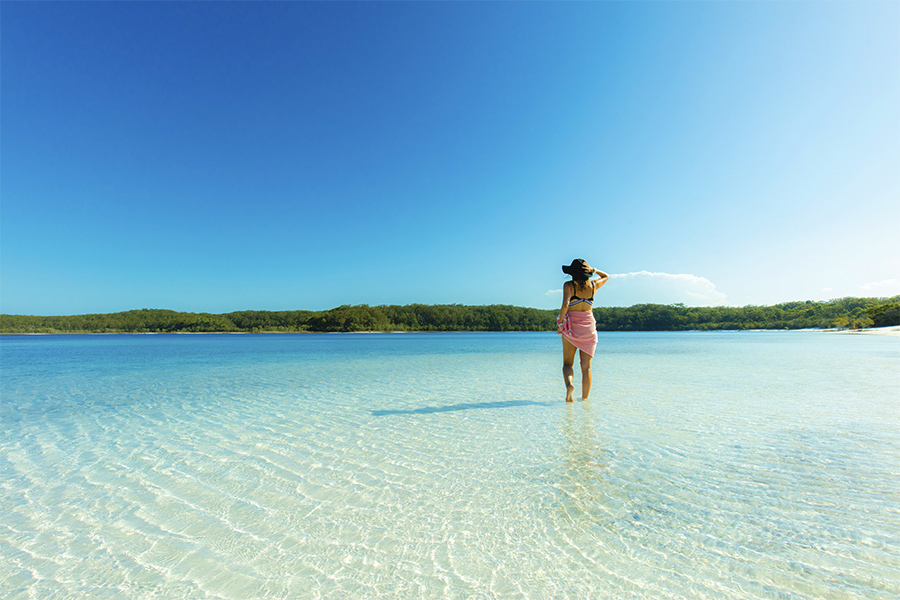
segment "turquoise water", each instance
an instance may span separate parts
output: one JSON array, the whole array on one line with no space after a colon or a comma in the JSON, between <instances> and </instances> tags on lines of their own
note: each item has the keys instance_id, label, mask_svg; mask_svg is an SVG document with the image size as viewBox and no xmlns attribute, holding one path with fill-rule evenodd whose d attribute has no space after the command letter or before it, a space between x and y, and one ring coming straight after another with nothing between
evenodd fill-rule
<instances>
[{"instance_id":1,"label":"turquoise water","mask_svg":"<svg viewBox=\"0 0 900 600\"><path fill-rule=\"evenodd\" d=\"M560 372L561 341L552 333L266 335L3 336L0 341L0 598L774 598L895 599L900 590L900 339L807 332L601 334L591 401L566 406Z\"/></svg>"}]
</instances>

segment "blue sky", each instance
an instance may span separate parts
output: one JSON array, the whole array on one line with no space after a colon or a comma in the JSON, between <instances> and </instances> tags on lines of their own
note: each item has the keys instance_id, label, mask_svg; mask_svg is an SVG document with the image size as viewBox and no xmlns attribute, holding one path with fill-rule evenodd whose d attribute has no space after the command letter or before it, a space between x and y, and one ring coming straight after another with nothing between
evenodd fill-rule
<instances>
[{"instance_id":1,"label":"blue sky","mask_svg":"<svg viewBox=\"0 0 900 600\"><path fill-rule=\"evenodd\" d=\"M615 275L598 297L601 304L624 306L642 302L745 305L900 293L900 2L804 2L389 3L213 2L3 2L0 15L0 312L16 314L71 314L153 308L198 311L325 309L344 304L456 303L559 307L563 265L578 256Z\"/></svg>"}]
</instances>

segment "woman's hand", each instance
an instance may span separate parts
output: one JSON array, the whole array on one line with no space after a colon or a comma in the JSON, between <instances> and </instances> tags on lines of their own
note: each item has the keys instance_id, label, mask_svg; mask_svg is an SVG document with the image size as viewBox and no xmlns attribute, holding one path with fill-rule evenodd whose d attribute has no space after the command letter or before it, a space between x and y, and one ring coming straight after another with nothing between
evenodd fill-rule
<instances>
[{"instance_id":1,"label":"woman's hand","mask_svg":"<svg viewBox=\"0 0 900 600\"><path fill-rule=\"evenodd\" d=\"M595 275L599 275L604 278L608 278L609 276L608 274L598 269L591 267L585 262L585 268L588 273Z\"/></svg>"}]
</instances>

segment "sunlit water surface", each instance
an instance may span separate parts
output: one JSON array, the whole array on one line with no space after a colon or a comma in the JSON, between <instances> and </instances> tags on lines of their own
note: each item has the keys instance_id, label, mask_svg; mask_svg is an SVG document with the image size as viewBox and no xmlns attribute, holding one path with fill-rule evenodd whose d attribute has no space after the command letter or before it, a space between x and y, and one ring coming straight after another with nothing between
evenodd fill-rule
<instances>
[{"instance_id":1,"label":"sunlit water surface","mask_svg":"<svg viewBox=\"0 0 900 600\"><path fill-rule=\"evenodd\" d=\"M900 587L900 339L807 332L601 334L590 402L563 403L560 340L552 333L279 335L2 336L0 353L0 598L682 598L897 599Z\"/></svg>"}]
</instances>

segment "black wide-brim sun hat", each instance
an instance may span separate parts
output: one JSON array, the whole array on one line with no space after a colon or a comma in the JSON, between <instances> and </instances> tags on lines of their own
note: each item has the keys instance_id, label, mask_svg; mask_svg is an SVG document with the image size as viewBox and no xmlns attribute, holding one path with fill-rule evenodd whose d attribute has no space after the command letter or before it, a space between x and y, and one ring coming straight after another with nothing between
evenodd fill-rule
<instances>
[{"instance_id":1,"label":"black wide-brim sun hat","mask_svg":"<svg viewBox=\"0 0 900 600\"><path fill-rule=\"evenodd\" d=\"M575 279L583 280L584 279L589 279L590 275L585 267L585 263L584 259L574 259L570 265L563 265L562 268L563 272L571 276Z\"/></svg>"}]
</instances>

